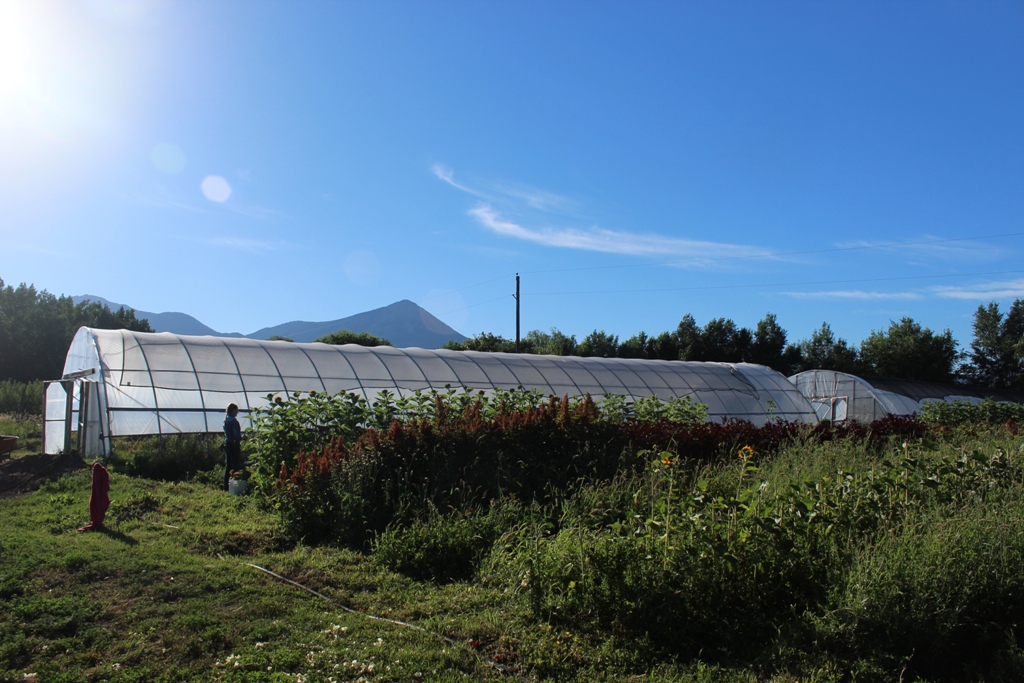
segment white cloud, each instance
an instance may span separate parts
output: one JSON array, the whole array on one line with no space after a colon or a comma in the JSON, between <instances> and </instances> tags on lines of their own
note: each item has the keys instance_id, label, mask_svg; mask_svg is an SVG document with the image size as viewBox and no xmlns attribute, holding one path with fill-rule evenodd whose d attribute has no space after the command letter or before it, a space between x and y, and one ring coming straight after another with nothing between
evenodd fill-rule
<instances>
[{"instance_id":1,"label":"white cloud","mask_svg":"<svg viewBox=\"0 0 1024 683\"><path fill-rule=\"evenodd\" d=\"M505 202L512 201L524 204L531 208L546 212L557 211L562 212L571 210L576 207L576 202L568 198L558 194L526 185L518 184L514 185L504 184L485 183L489 188L489 193L454 180L454 173L452 169L436 162L431 168L432 173L438 178L453 187L478 198L493 202Z\"/></svg>"},{"instance_id":2,"label":"white cloud","mask_svg":"<svg viewBox=\"0 0 1024 683\"><path fill-rule=\"evenodd\" d=\"M995 299L1016 298L1024 298L1024 279L1019 278L1015 280L985 283L974 285L957 287L951 286L940 286L932 287L931 290L937 295L944 298L987 301Z\"/></svg>"},{"instance_id":3,"label":"white cloud","mask_svg":"<svg viewBox=\"0 0 1024 683\"><path fill-rule=\"evenodd\" d=\"M757 247L624 232L594 227L589 229L562 228L531 229L501 217L490 205L482 204L467 212L482 225L496 234L528 241L547 246L618 254L648 256L679 256L691 258L698 262L729 258L772 258L771 252Z\"/></svg>"},{"instance_id":4,"label":"white cloud","mask_svg":"<svg viewBox=\"0 0 1024 683\"><path fill-rule=\"evenodd\" d=\"M799 299L835 299L858 300L917 300L925 298L920 293L912 292L873 292L858 290L834 290L832 291L800 292L779 292L783 295Z\"/></svg>"},{"instance_id":5,"label":"white cloud","mask_svg":"<svg viewBox=\"0 0 1024 683\"><path fill-rule=\"evenodd\" d=\"M561 195L536 188L525 186L513 186L501 185L496 188L503 195L523 202L532 208L544 211L553 211L564 212L576 208L576 202Z\"/></svg>"},{"instance_id":6,"label":"white cloud","mask_svg":"<svg viewBox=\"0 0 1024 683\"><path fill-rule=\"evenodd\" d=\"M459 190L480 198L487 198L486 195L474 189L455 181L453 175L453 170L439 163L435 163L431 168L432 173L438 178Z\"/></svg>"}]
</instances>

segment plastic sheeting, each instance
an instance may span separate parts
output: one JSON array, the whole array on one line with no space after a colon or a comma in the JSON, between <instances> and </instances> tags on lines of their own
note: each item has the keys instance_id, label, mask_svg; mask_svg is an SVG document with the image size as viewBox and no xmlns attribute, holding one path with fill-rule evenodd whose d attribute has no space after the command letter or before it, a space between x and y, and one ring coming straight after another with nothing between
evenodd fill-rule
<instances>
[{"instance_id":1,"label":"plastic sheeting","mask_svg":"<svg viewBox=\"0 0 1024 683\"><path fill-rule=\"evenodd\" d=\"M888 415L909 415L919 411L919 402L907 396L876 388L864 380L854 375L830 370L809 370L788 378L815 409L818 419L836 422L851 420L868 423Z\"/></svg>"},{"instance_id":2,"label":"plastic sheeting","mask_svg":"<svg viewBox=\"0 0 1024 683\"><path fill-rule=\"evenodd\" d=\"M588 393L596 399L612 394L639 397L655 395L663 399L688 396L708 406L709 419L742 418L759 425L771 418L816 423L814 409L785 376L760 365L569 357L356 346L175 335L81 328L74 338L65 364L65 376L91 371L100 391L96 404L101 414L101 447L109 436L220 432L226 405L237 403L244 426L249 410L266 404L268 395L315 391L355 392L373 400L384 389L400 396L423 390L469 387L474 389L517 388L538 389L546 394L581 396ZM56 383L53 398L48 395L47 425L65 417Z\"/></svg>"}]
</instances>

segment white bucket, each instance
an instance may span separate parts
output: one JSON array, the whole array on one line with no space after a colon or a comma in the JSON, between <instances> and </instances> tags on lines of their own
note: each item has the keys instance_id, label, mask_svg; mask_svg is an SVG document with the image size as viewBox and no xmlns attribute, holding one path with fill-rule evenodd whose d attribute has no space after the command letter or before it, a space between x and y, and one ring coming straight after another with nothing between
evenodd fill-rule
<instances>
[{"instance_id":1,"label":"white bucket","mask_svg":"<svg viewBox=\"0 0 1024 683\"><path fill-rule=\"evenodd\" d=\"M247 489L247 480L235 479L230 479L228 492L232 495L242 495Z\"/></svg>"}]
</instances>

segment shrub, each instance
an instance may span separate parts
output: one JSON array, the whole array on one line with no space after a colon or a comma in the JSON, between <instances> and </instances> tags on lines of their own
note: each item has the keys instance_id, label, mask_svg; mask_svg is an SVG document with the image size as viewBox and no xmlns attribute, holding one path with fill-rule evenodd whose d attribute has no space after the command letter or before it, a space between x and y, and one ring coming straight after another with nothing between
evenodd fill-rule
<instances>
[{"instance_id":1,"label":"shrub","mask_svg":"<svg viewBox=\"0 0 1024 683\"><path fill-rule=\"evenodd\" d=\"M1002 454L948 452L926 463L907 447L866 469L806 480L766 477L747 448L734 463L682 469L672 453L646 454L652 464L645 473L619 477L614 483L584 487L564 504L558 525L543 522L517 527L498 542L481 574L528 600L536 616L576 629L599 629L646 638L678 657L770 657L779 639L797 647L820 647L826 635L837 654L848 659L890 657L888 665L919 652L929 642L950 638L950 661L976 647L987 656L1006 649L1024 599L1016 597L1021 579L1009 576L1024 549L1024 524L1006 522L998 533L978 524L924 523L952 509L970 517L981 502L1018 490L1022 469ZM904 588L901 582L917 556L929 568ZM861 601L872 594L865 576L881 582L875 605L865 613ZM983 636L966 638L958 625L964 616ZM898 553L885 549L908 532L908 536ZM942 583L929 578L929 572L947 572ZM836 584L849 586L842 598L834 597ZM904 603L917 590L919 603ZM902 629L914 636L895 636Z\"/></svg>"},{"instance_id":2,"label":"shrub","mask_svg":"<svg viewBox=\"0 0 1024 683\"><path fill-rule=\"evenodd\" d=\"M445 582L470 579L479 567L481 560L501 534L518 522L520 507L515 501L507 499L501 503L495 502L484 512L470 508L465 514L455 511L443 515L434 510L427 520L418 519L405 526L391 526L373 541L373 557L380 565L414 578Z\"/></svg>"},{"instance_id":3,"label":"shrub","mask_svg":"<svg viewBox=\"0 0 1024 683\"><path fill-rule=\"evenodd\" d=\"M645 419L631 417L633 404L612 400L609 408L585 398L577 401L526 391L497 392L491 397L465 390L415 395L398 401L386 393L372 404L350 394L331 398L321 394L276 401L255 418L250 466L266 492L275 482L274 501L292 533L311 542L337 542L361 545L393 524L407 522L429 512L429 504L439 509L464 510L468 501L487 501L510 493L527 502L574 488L580 482L599 482L645 467L635 456L638 451L666 449L693 463L712 462L744 445L765 456L798 437L830 439L863 434L879 446L895 435L910 436L928 430L915 420L881 422L869 427L808 426L772 421L759 428L739 419L715 423L695 419L705 414L682 401L659 408L650 404L636 411L649 413Z\"/></svg>"},{"instance_id":4,"label":"shrub","mask_svg":"<svg viewBox=\"0 0 1024 683\"><path fill-rule=\"evenodd\" d=\"M998 402L991 399L986 399L976 404L966 401L939 401L924 403L919 414L923 422L930 425L935 424L947 427L958 427L966 425L980 425L997 426L1009 423L1024 424L1024 405L1016 403Z\"/></svg>"},{"instance_id":5,"label":"shrub","mask_svg":"<svg viewBox=\"0 0 1024 683\"><path fill-rule=\"evenodd\" d=\"M893 670L904 669L907 676L935 680L1021 680L1024 670L1018 626L1024 618L1024 576L1019 572L1024 560L1024 510L1020 501L983 510L966 506L950 517L930 514L860 549L820 627L828 647L841 654L863 657L870 653Z\"/></svg>"},{"instance_id":6,"label":"shrub","mask_svg":"<svg viewBox=\"0 0 1024 683\"><path fill-rule=\"evenodd\" d=\"M497 412L492 420L485 419L479 399L459 415L440 404L436 420L393 421L386 431L369 428L349 447L340 437L318 451L297 454L294 467L282 464L278 473L276 501L293 530L305 538L360 543L394 523L412 520L418 512L427 512L426 502L440 509L465 509L466 505L512 493L529 500L549 490L566 488L578 479L607 479L618 471L625 442L614 424L601 421L592 401L575 404L553 397L538 408L522 412Z\"/></svg>"},{"instance_id":7,"label":"shrub","mask_svg":"<svg viewBox=\"0 0 1024 683\"><path fill-rule=\"evenodd\" d=\"M43 410L43 385L42 381L20 382L13 380L2 380L0 384L0 413L42 415Z\"/></svg>"},{"instance_id":8,"label":"shrub","mask_svg":"<svg viewBox=\"0 0 1024 683\"><path fill-rule=\"evenodd\" d=\"M293 468L298 452L311 453L326 446L336 438L353 439L360 431L360 424L365 421L369 407L362 397L352 393L342 393L333 397L323 392L312 392L304 397L296 391L291 398L269 395L267 408L255 408L251 414L252 426L247 432L250 452L249 465L255 482L264 487L275 480L282 465Z\"/></svg>"},{"instance_id":9,"label":"shrub","mask_svg":"<svg viewBox=\"0 0 1024 683\"><path fill-rule=\"evenodd\" d=\"M129 475L168 481L179 481L191 478L197 474L224 465L219 440L212 440L206 435L175 435L163 437L162 441L156 437L123 438L115 439L111 461L115 469Z\"/></svg>"}]
</instances>

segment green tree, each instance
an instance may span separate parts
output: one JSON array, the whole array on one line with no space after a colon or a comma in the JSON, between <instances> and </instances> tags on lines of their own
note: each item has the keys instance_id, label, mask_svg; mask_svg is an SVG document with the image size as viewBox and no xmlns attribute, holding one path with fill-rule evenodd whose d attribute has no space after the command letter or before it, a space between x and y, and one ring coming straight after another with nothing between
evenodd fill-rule
<instances>
[{"instance_id":1,"label":"green tree","mask_svg":"<svg viewBox=\"0 0 1024 683\"><path fill-rule=\"evenodd\" d=\"M599 331L595 329L582 340L577 349L577 355L588 357L596 357L613 358L617 356L618 348L618 339L617 335L610 334L603 331Z\"/></svg>"},{"instance_id":2,"label":"green tree","mask_svg":"<svg viewBox=\"0 0 1024 683\"><path fill-rule=\"evenodd\" d=\"M974 336L969 354L969 363L962 370L963 377L969 382L990 388L1024 388L1024 300L1018 299L1013 302L1008 313L1004 316L995 302L977 308L973 325Z\"/></svg>"},{"instance_id":3,"label":"green tree","mask_svg":"<svg viewBox=\"0 0 1024 683\"><path fill-rule=\"evenodd\" d=\"M716 362L744 362L749 359L753 336L749 329L738 327L732 320L723 318L709 320L701 332L701 356L695 359Z\"/></svg>"},{"instance_id":4,"label":"green tree","mask_svg":"<svg viewBox=\"0 0 1024 683\"><path fill-rule=\"evenodd\" d=\"M72 339L79 328L84 326L102 329L127 329L144 332L153 332L147 320L137 320L133 309L123 308L113 311L99 303L84 301L76 305L69 296L56 296L44 290L40 292L32 285L21 284L17 287L6 285L0 278L0 380L11 379L22 382L59 378L63 372L64 362Z\"/></svg>"},{"instance_id":5,"label":"green tree","mask_svg":"<svg viewBox=\"0 0 1024 683\"><path fill-rule=\"evenodd\" d=\"M622 358L651 358L651 341L645 332L642 331L637 334L620 343L618 350L618 356Z\"/></svg>"},{"instance_id":6,"label":"green tree","mask_svg":"<svg viewBox=\"0 0 1024 683\"><path fill-rule=\"evenodd\" d=\"M699 327L691 314L686 314L681 320L675 331L676 358L686 361L729 362L746 362L750 359L754 337L753 333L748 329L737 326L734 321L724 318L711 319L703 328ZM665 357L659 353L657 357ZM654 346L661 345L656 342Z\"/></svg>"},{"instance_id":7,"label":"green tree","mask_svg":"<svg viewBox=\"0 0 1024 683\"><path fill-rule=\"evenodd\" d=\"M843 372L856 373L860 372L860 365L856 348L851 346L842 338L837 339L827 323L823 322L821 328L813 333L810 339L802 340L798 345L800 361L796 370L823 369Z\"/></svg>"},{"instance_id":8,"label":"green tree","mask_svg":"<svg viewBox=\"0 0 1024 683\"><path fill-rule=\"evenodd\" d=\"M318 338L313 341L327 344L336 345L355 344L368 347L383 346L392 346L390 341L365 332L357 332L343 329ZM292 340L281 338L288 341Z\"/></svg>"},{"instance_id":9,"label":"green tree","mask_svg":"<svg viewBox=\"0 0 1024 683\"><path fill-rule=\"evenodd\" d=\"M677 360L681 358L678 338L675 334L666 331L649 340L648 344L649 354L648 358L664 360Z\"/></svg>"},{"instance_id":10,"label":"green tree","mask_svg":"<svg viewBox=\"0 0 1024 683\"><path fill-rule=\"evenodd\" d=\"M865 373L888 377L913 379L947 383L953 379L956 364L961 355L949 329L938 335L928 328L923 328L910 317L903 317L899 323L891 321L887 331L874 331L860 344L860 359Z\"/></svg>"},{"instance_id":11,"label":"green tree","mask_svg":"<svg viewBox=\"0 0 1024 683\"><path fill-rule=\"evenodd\" d=\"M274 335L267 338L268 341L281 341L290 342L294 343L294 339L292 338L280 335Z\"/></svg>"},{"instance_id":12,"label":"green tree","mask_svg":"<svg viewBox=\"0 0 1024 683\"><path fill-rule=\"evenodd\" d=\"M701 329L691 314L686 314L679 323L675 332L675 343L677 351L676 360L695 361L704 360Z\"/></svg>"},{"instance_id":13,"label":"green tree","mask_svg":"<svg viewBox=\"0 0 1024 683\"><path fill-rule=\"evenodd\" d=\"M574 355L577 347L577 342L574 335L566 335L556 328L551 328L550 333L537 330L533 330L527 333L521 340L521 351L525 353L566 356Z\"/></svg>"},{"instance_id":14,"label":"green tree","mask_svg":"<svg viewBox=\"0 0 1024 683\"><path fill-rule=\"evenodd\" d=\"M750 347L749 362L767 366L785 374L790 374L791 368L790 360L785 356L787 333L778 323L775 314L767 313L763 319L757 324Z\"/></svg>"},{"instance_id":15,"label":"green tree","mask_svg":"<svg viewBox=\"0 0 1024 683\"><path fill-rule=\"evenodd\" d=\"M450 341L445 344L443 348L451 350L466 351L496 352L515 353L515 344L514 340L507 339L498 335L486 332L482 332L474 337L473 337L460 342Z\"/></svg>"}]
</instances>

